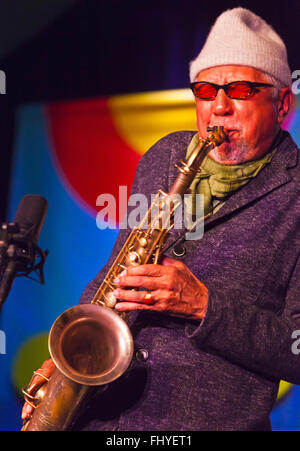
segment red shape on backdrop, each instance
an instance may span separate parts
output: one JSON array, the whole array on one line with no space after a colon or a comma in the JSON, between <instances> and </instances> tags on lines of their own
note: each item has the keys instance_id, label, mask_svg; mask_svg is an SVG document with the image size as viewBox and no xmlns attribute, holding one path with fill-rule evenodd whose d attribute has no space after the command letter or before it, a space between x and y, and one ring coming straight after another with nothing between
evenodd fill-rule
<instances>
[{"instance_id":1,"label":"red shape on backdrop","mask_svg":"<svg viewBox=\"0 0 300 451\"><path fill-rule=\"evenodd\" d=\"M96 199L101 194L108 193L114 195L118 206L119 198L119 186L127 186L129 195L135 172L141 155L137 153L119 136L112 119L111 114L108 108L106 99L91 100L51 104L46 107L46 114L51 143L52 154L57 171L70 194L79 204L84 205L94 216L101 208L96 206ZM117 207L117 221L119 221Z\"/></svg>"}]
</instances>

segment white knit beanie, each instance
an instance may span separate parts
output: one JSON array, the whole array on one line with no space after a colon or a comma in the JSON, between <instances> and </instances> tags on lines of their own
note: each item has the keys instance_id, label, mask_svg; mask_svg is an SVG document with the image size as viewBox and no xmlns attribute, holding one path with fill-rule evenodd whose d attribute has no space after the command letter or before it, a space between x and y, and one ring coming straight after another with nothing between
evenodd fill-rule
<instances>
[{"instance_id":1,"label":"white knit beanie","mask_svg":"<svg viewBox=\"0 0 300 451\"><path fill-rule=\"evenodd\" d=\"M286 47L284 43L277 33L263 19L246 9L238 7L224 12L219 16L211 29L206 41L201 51L195 60L190 63L190 78L191 82L196 81L199 72L208 68L223 65L237 65L250 66L272 75L280 81L286 86L290 86L291 82L291 72L288 64Z\"/></svg>"}]
</instances>

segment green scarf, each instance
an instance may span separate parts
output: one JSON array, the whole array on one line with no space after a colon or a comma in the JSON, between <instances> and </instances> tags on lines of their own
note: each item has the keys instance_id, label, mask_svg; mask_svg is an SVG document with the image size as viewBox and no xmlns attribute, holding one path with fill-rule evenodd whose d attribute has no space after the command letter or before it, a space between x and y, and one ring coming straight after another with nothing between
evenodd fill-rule
<instances>
[{"instance_id":1,"label":"green scarf","mask_svg":"<svg viewBox=\"0 0 300 451\"><path fill-rule=\"evenodd\" d=\"M204 194L204 215L215 213L224 203L227 197L236 190L243 186L258 174L266 164L270 162L278 147L275 147L272 152L269 152L259 160L251 161L234 165L223 164L216 162L208 156L205 157L190 187L192 198L187 200L185 203L189 213L196 214L196 194ZM197 132L193 137L187 149L186 157L188 157L199 141L199 137ZM216 201L220 201L215 206Z\"/></svg>"}]
</instances>

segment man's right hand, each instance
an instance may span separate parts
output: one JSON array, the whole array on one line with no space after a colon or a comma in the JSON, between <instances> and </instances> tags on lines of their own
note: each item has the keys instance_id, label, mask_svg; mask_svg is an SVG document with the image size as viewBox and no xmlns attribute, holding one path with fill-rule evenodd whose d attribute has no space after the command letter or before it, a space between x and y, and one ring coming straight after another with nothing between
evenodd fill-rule
<instances>
[{"instance_id":1,"label":"man's right hand","mask_svg":"<svg viewBox=\"0 0 300 451\"><path fill-rule=\"evenodd\" d=\"M29 386L46 383L52 374L53 370L54 370L55 366L51 358L50 359L45 361L40 368L35 371L31 380L28 386ZM21 417L24 421L30 418L35 408L25 401L22 411ZM29 389L29 393L30 395L30 391Z\"/></svg>"}]
</instances>

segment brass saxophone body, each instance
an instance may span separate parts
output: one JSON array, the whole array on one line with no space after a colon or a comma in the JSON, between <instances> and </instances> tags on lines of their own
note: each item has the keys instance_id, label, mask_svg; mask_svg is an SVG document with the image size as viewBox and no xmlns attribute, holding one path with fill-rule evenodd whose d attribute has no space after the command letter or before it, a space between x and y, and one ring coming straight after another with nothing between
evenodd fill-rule
<instances>
[{"instance_id":1,"label":"brass saxophone body","mask_svg":"<svg viewBox=\"0 0 300 451\"><path fill-rule=\"evenodd\" d=\"M176 202L173 202L173 195L183 195L189 188L203 159L212 149L228 139L223 127L213 127L207 139L201 139L186 161L180 161L177 167L178 175L168 194L159 191L141 224L132 230L121 250L90 304L77 305L63 312L55 321L49 333L49 351L56 367L47 383L37 386L31 384L23 390L25 400L35 407L32 417L24 422L22 430L50 431L67 430L71 425L83 402L87 402L88 398L93 392L93 387L107 384L120 377L128 368L132 359L134 346L131 332L126 323L126 315L113 310L116 303L113 293L114 287L113 281L126 267L150 263L158 263L170 230L173 226L172 217L176 208ZM172 208L163 208L164 202L169 202Z\"/></svg>"}]
</instances>

